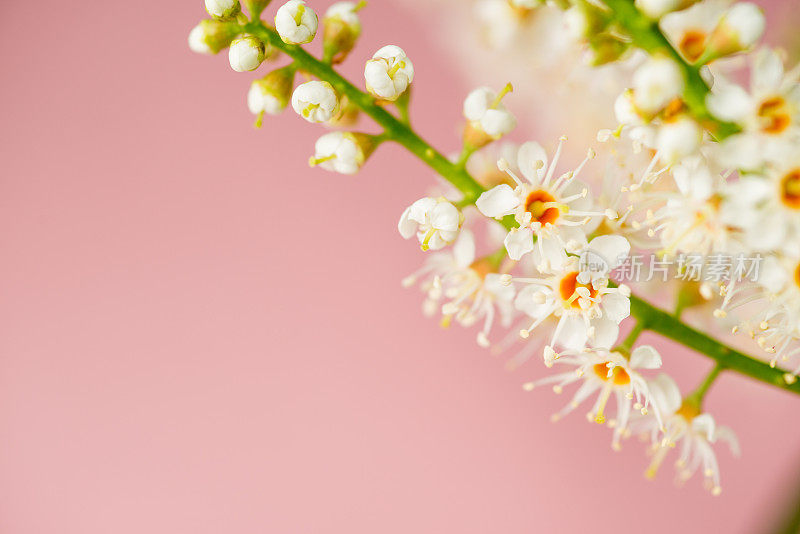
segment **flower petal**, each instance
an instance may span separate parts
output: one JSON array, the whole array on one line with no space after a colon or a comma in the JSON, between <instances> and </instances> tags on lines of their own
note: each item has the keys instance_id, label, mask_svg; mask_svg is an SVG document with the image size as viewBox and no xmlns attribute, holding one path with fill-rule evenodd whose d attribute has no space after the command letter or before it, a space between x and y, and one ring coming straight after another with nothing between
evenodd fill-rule
<instances>
[{"instance_id":1,"label":"flower petal","mask_svg":"<svg viewBox=\"0 0 800 534\"><path fill-rule=\"evenodd\" d=\"M476 202L476 206L482 214L488 217L501 217L511 214L516 207L520 204L520 200L513 189L507 184L501 184L481 194Z\"/></svg>"},{"instance_id":2,"label":"flower petal","mask_svg":"<svg viewBox=\"0 0 800 534\"><path fill-rule=\"evenodd\" d=\"M656 369L661 367L662 361L660 354L652 346L646 345L637 347L631 354L630 361L631 367L635 369Z\"/></svg>"}]
</instances>

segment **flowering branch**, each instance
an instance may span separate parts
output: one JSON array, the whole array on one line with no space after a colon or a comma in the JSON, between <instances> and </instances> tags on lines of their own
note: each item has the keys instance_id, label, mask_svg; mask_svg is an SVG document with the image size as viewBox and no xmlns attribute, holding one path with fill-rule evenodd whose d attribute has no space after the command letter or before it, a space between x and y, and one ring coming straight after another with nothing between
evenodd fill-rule
<instances>
[{"instance_id":1,"label":"flowering branch","mask_svg":"<svg viewBox=\"0 0 800 534\"><path fill-rule=\"evenodd\" d=\"M384 128L386 139L399 143L460 190L464 195L464 204L473 204L485 189L460 165L453 163L425 141L408 126L375 102L374 97L360 90L339 74L328 64L314 57L299 46L284 43L276 31L266 26L260 21L253 21L246 24L241 30L255 36L285 53L293 59L298 68L326 81ZM723 365L724 369L733 371L800 395L800 381L789 385L784 378L784 372L756 359L728 347L714 339L693 329L642 299L631 296L631 313L645 329L653 331L705 355ZM653 46L654 32L642 30L647 46ZM606 0L611 6L618 4L633 7L627 0ZM501 222L509 229L517 225L513 219L507 217ZM661 36L663 42L659 47L670 46ZM705 91L709 90L697 75ZM692 67L685 65L692 72L697 73ZM636 27L638 18L632 26ZM727 130L720 128L718 132Z\"/></svg>"},{"instance_id":2,"label":"flowering branch","mask_svg":"<svg viewBox=\"0 0 800 534\"><path fill-rule=\"evenodd\" d=\"M309 164L344 174L355 174L381 143L394 140L458 189L417 199L401 215L397 230L406 240L415 237L423 251L431 251L422 268L402 281L405 286L418 285L426 295L425 313L442 315L442 326L481 324L477 344L490 348L492 325L498 322L530 340L511 363L518 365L540 349L546 366L567 365L575 369L524 384L527 391L549 383L557 394L568 384L581 383L572 401L553 418L559 419L597 392L588 420L614 428L613 448L634 431L651 435L653 460L647 472L650 477L678 441L686 443L677 464L680 478L689 478L702 462L707 486L715 495L722 491L712 443L725 440L738 455L735 435L702 410L703 398L722 371L729 370L800 395L799 369L791 374L775 367L800 353L792 343L800 338L800 248L788 246L800 233L800 162L783 156L800 134L800 98L796 91L800 68L786 73L776 53L757 53L754 77L761 81L750 94L716 74L712 90L707 63L752 49L764 29L763 12L745 1L719 12L701 0L561 0L574 35L592 48L595 65L618 60L633 46L650 55L635 71L631 85L613 105L619 128L598 133L601 143L627 134L631 160L648 148L639 179L622 167L607 169L600 197L594 197L579 175L596 153L593 149L573 171L556 173L563 143L550 155L536 142L479 151L513 131L517 121L501 100L514 88L478 87L465 98L462 154L453 162L415 133L408 115L414 64L398 45L382 46L365 64L363 92L333 68L348 56L362 30L357 13L366 3L337 2L323 15L323 54L320 60L301 48L316 36L320 19L303 0L289 0L276 11L274 29L259 18L269 0L243 0L250 18L242 14L238 0L204 0L212 20L202 21L188 36L191 49L213 55L228 47L230 66L237 72L252 71L281 51L292 61L252 82L247 104L260 127L264 114L277 115L289 105L307 122L343 126L362 110L384 130L376 135L343 131L328 132L318 139ZM697 268L691 257L743 251L770 253L767 277L718 260L703 267L720 274L716 290L710 283L681 285L674 313L662 311L614 281L612 274L630 257L632 246L651 251L658 260L678 258L678 278L688 281ZM729 311L760 301L755 313L739 323L772 358L769 364L736 350L681 321L681 310L712 299L716 291L721 300L712 316L725 319ZM685 397L669 375L647 376L663 364L658 350L637 340L648 329L709 357L716 364L697 389ZM539 0L492 0L498 9L518 15L536 8ZM494 253L478 257L472 230L483 221L490 225L488 240ZM617 345L621 322L629 317L636 321L629 335ZM764 226L777 227L779 238L764 240ZM551 331L549 342L530 334L539 327ZM297 71L316 78L294 87ZM664 187L651 187L663 174L675 181ZM610 398L618 403L614 420L606 409ZM479 169L486 155L493 159L491 169ZM666 16L685 8L678 20Z\"/></svg>"}]
</instances>

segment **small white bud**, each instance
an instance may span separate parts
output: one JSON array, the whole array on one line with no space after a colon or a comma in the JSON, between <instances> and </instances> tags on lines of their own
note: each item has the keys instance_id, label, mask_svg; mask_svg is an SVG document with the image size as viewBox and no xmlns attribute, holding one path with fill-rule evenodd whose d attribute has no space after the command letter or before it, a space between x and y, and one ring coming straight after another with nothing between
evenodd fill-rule
<instances>
[{"instance_id":1,"label":"small white bud","mask_svg":"<svg viewBox=\"0 0 800 534\"><path fill-rule=\"evenodd\" d=\"M655 114L665 107L669 102L682 94L684 86L684 77L677 64L671 58L655 57L647 60L633 75L633 100L636 107L646 113Z\"/></svg>"},{"instance_id":2,"label":"small white bud","mask_svg":"<svg viewBox=\"0 0 800 534\"><path fill-rule=\"evenodd\" d=\"M330 6L323 17L323 47L326 55L335 63L340 63L353 48L363 29L357 12L367 3L363 0L357 4L346 1L336 3Z\"/></svg>"},{"instance_id":3,"label":"small white bud","mask_svg":"<svg viewBox=\"0 0 800 534\"><path fill-rule=\"evenodd\" d=\"M423 251L440 249L455 242L459 234L463 220L463 216L456 206L442 197L437 198L425 197L416 201L404 211L398 224L398 229L403 238L408 239L416 235Z\"/></svg>"},{"instance_id":4,"label":"small white bud","mask_svg":"<svg viewBox=\"0 0 800 534\"><path fill-rule=\"evenodd\" d=\"M219 20L228 20L236 16L240 11L239 0L205 0L205 7L207 12L213 17Z\"/></svg>"},{"instance_id":5,"label":"small white bud","mask_svg":"<svg viewBox=\"0 0 800 534\"><path fill-rule=\"evenodd\" d=\"M272 115L276 115L283 111L287 105L291 96L295 70L293 64L289 66L274 70L261 79L253 81L249 90L247 100L250 112L257 115L264 113Z\"/></svg>"},{"instance_id":6,"label":"small white bud","mask_svg":"<svg viewBox=\"0 0 800 534\"><path fill-rule=\"evenodd\" d=\"M231 67L234 71L241 72L252 71L258 68L265 59L265 44L253 36L245 36L236 39L231 43L229 51L229 59Z\"/></svg>"},{"instance_id":7,"label":"small white bud","mask_svg":"<svg viewBox=\"0 0 800 534\"><path fill-rule=\"evenodd\" d=\"M203 20L189 32L188 43L191 50L197 53L208 54L216 54L231 44L231 42L236 36L240 29L238 25L212 20Z\"/></svg>"},{"instance_id":8,"label":"small white bud","mask_svg":"<svg viewBox=\"0 0 800 534\"><path fill-rule=\"evenodd\" d=\"M394 45L388 45L377 51L372 58L366 62L364 73L368 92L374 96L389 101L397 100L408 88L414 77L414 69L413 64L402 49Z\"/></svg>"},{"instance_id":9,"label":"small white bud","mask_svg":"<svg viewBox=\"0 0 800 534\"><path fill-rule=\"evenodd\" d=\"M363 165L375 147L374 142L370 136L363 134L336 131L328 133L320 137L315 144L315 154L308 162L313 166L319 166L326 170L343 174L355 174Z\"/></svg>"},{"instance_id":10,"label":"small white bud","mask_svg":"<svg viewBox=\"0 0 800 534\"><path fill-rule=\"evenodd\" d=\"M311 42L315 37L318 25L318 19L316 13L310 8L306 6L304 0L290 0L283 5L278 10L275 17L275 26L278 33L282 40L288 44L303 44Z\"/></svg>"},{"instance_id":11,"label":"small white bud","mask_svg":"<svg viewBox=\"0 0 800 534\"><path fill-rule=\"evenodd\" d=\"M474 147L480 147L509 133L516 127L516 118L502 105L502 98L514 89L509 83L499 94L487 87L481 87L472 91L466 98L463 104L463 115L469 122L464 133L464 140L467 145Z\"/></svg>"},{"instance_id":12,"label":"small white bud","mask_svg":"<svg viewBox=\"0 0 800 534\"><path fill-rule=\"evenodd\" d=\"M294 110L307 121L313 123L326 122L335 117L339 109L339 102L337 94L331 84L326 81L311 81L300 85L295 90L292 96L292 105Z\"/></svg>"}]
</instances>

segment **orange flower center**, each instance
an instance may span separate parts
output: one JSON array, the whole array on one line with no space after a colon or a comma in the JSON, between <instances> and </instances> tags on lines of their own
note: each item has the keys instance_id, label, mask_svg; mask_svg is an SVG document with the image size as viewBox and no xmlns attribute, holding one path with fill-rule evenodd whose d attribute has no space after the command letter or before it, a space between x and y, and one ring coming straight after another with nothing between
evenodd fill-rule
<instances>
[{"instance_id":1,"label":"orange flower center","mask_svg":"<svg viewBox=\"0 0 800 534\"><path fill-rule=\"evenodd\" d=\"M797 267L795 270L795 281L798 287L800 287L800 265L799 263Z\"/></svg>"},{"instance_id":2,"label":"orange flower center","mask_svg":"<svg viewBox=\"0 0 800 534\"><path fill-rule=\"evenodd\" d=\"M782 179L781 186L781 196L783 203L791 209L800 210L800 169L795 169L788 174Z\"/></svg>"},{"instance_id":3,"label":"orange flower center","mask_svg":"<svg viewBox=\"0 0 800 534\"><path fill-rule=\"evenodd\" d=\"M629 375L622 367L614 367L611 372L611 376L609 376L609 370L606 363L601 363L593 365L593 370L598 377L605 381L612 380L615 386L624 386L630 384L631 380Z\"/></svg>"},{"instance_id":4,"label":"orange flower center","mask_svg":"<svg viewBox=\"0 0 800 534\"><path fill-rule=\"evenodd\" d=\"M687 422L691 422L694 418L700 415L701 413L698 407L692 404L689 404L684 402L681 406L676 412L676 414L684 418Z\"/></svg>"},{"instance_id":5,"label":"orange flower center","mask_svg":"<svg viewBox=\"0 0 800 534\"><path fill-rule=\"evenodd\" d=\"M682 54L692 63L698 60L704 51L706 39L706 34L699 30L688 30L683 36L679 44L679 48Z\"/></svg>"},{"instance_id":6,"label":"orange flower center","mask_svg":"<svg viewBox=\"0 0 800 534\"><path fill-rule=\"evenodd\" d=\"M546 204L555 202L555 198L549 193L543 190L538 190L530 193L526 199L525 210L531 214L532 218L532 222L539 222L543 225L549 223L553 223L560 217L560 211L557 207L549 206Z\"/></svg>"},{"instance_id":7,"label":"orange flower center","mask_svg":"<svg viewBox=\"0 0 800 534\"><path fill-rule=\"evenodd\" d=\"M486 275L490 273L495 271L494 265L492 263L488 258L483 258L477 260L470 265L470 269L478 275L481 279L485 279Z\"/></svg>"},{"instance_id":8,"label":"orange flower center","mask_svg":"<svg viewBox=\"0 0 800 534\"><path fill-rule=\"evenodd\" d=\"M569 303L572 308L580 308L579 302L579 296L575 291L580 287L588 289L590 298L596 297L599 291L595 289L589 284L582 284L577 281L578 272L573 272L568 274L560 281L559 288L560 296L564 301Z\"/></svg>"},{"instance_id":9,"label":"orange flower center","mask_svg":"<svg viewBox=\"0 0 800 534\"><path fill-rule=\"evenodd\" d=\"M759 107L758 111L758 115L762 120L762 131L771 134L779 134L786 130L791 124L791 118L785 100L781 96L776 96L763 101Z\"/></svg>"}]
</instances>

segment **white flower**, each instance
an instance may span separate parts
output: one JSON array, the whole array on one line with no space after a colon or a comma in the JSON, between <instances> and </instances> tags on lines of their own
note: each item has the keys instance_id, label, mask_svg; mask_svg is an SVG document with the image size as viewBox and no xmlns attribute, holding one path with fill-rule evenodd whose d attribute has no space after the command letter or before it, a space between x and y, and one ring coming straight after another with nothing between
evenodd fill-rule
<instances>
[{"instance_id":1,"label":"white flower","mask_svg":"<svg viewBox=\"0 0 800 534\"><path fill-rule=\"evenodd\" d=\"M719 119L736 123L743 129L742 133L731 136L723 142L720 158L724 165L749 170L758 169L765 161L785 159L785 152L793 150L800 135L800 89L798 85L800 68L785 72L782 59L776 51L765 48L756 52L753 56L749 91L718 74L711 92L707 98L707 104L710 112Z\"/></svg>"},{"instance_id":2,"label":"white flower","mask_svg":"<svg viewBox=\"0 0 800 534\"><path fill-rule=\"evenodd\" d=\"M674 99L682 95L684 84L684 77L677 64L671 59L664 57L651 57L641 66L637 69L633 76L633 99L637 108L646 113L655 115Z\"/></svg>"},{"instance_id":3,"label":"white flower","mask_svg":"<svg viewBox=\"0 0 800 534\"><path fill-rule=\"evenodd\" d=\"M679 161L683 158L695 153L698 149L702 140L703 131L699 125L692 119L688 117L681 117L676 120L664 123L658 129L655 146L662 161L668 164L672 164Z\"/></svg>"},{"instance_id":4,"label":"white flower","mask_svg":"<svg viewBox=\"0 0 800 534\"><path fill-rule=\"evenodd\" d=\"M275 27L279 35L284 42L288 44L303 44L311 42L315 37L318 25L318 21L316 13L310 8L306 6L304 0L289 0L278 9L275 18Z\"/></svg>"},{"instance_id":5,"label":"white flower","mask_svg":"<svg viewBox=\"0 0 800 534\"><path fill-rule=\"evenodd\" d=\"M765 29L765 20L762 8L748 2L736 2L721 18L719 24L709 39L709 46L718 56L725 55L748 49L760 39Z\"/></svg>"},{"instance_id":6,"label":"white flower","mask_svg":"<svg viewBox=\"0 0 800 534\"><path fill-rule=\"evenodd\" d=\"M601 424L606 423L606 405L613 395L616 402L615 418L607 423L615 429L612 445L615 449L619 449L621 439L626 433L632 409L639 410L643 415L648 413L648 409L652 402L648 383L639 370L659 369L663 363L659 354L652 346L639 346L627 357L620 351L612 351L607 348L586 349L578 351L567 351L560 354L555 363L573 366L574 369L525 384L523 388L529 391L546 384L554 384L553 389L556 393L561 393L564 387L580 381L581 385L568 405L552 417L554 421L571 412L594 394L598 393L596 401L587 416L589 420ZM660 421L660 413L657 405L653 404L656 417Z\"/></svg>"},{"instance_id":7,"label":"white flower","mask_svg":"<svg viewBox=\"0 0 800 534\"><path fill-rule=\"evenodd\" d=\"M295 111L306 120L313 123L325 122L329 121L335 117L339 110L339 99L332 85L326 81L311 81L300 85L296 88L292 96L292 106Z\"/></svg>"},{"instance_id":8,"label":"white flower","mask_svg":"<svg viewBox=\"0 0 800 534\"><path fill-rule=\"evenodd\" d=\"M416 235L423 250L437 250L453 243L457 238L463 219L461 212L451 203L442 197L438 198L426 197L415 202L403 212L397 228L406 240Z\"/></svg>"},{"instance_id":9,"label":"white flower","mask_svg":"<svg viewBox=\"0 0 800 534\"><path fill-rule=\"evenodd\" d=\"M718 24L728 4L728 0L707 0L697 4L686 10L670 13L661 18L659 24L666 36L677 50L691 63L698 61L703 55L706 50L709 38Z\"/></svg>"},{"instance_id":10,"label":"white flower","mask_svg":"<svg viewBox=\"0 0 800 534\"><path fill-rule=\"evenodd\" d=\"M219 19L228 19L238 14L240 10L239 0L205 0L205 6L208 13L213 17Z\"/></svg>"},{"instance_id":11,"label":"white flower","mask_svg":"<svg viewBox=\"0 0 800 534\"><path fill-rule=\"evenodd\" d=\"M265 44L253 36L245 36L236 39L231 43L229 51L229 58L230 64L233 70L239 72L251 71L257 69L265 59Z\"/></svg>"},{"instance_id":12,"label":"white flower","mask_svg":"<svg viewBox=\"0 0 800 534\"><path fill-rule=\"evenodd\" d=\"M490 87L481 87L472 91L466 98L463 104L463 114L470 123L470 128L491 139L486 140L496 140L512 131L516 126L516 119L502 104L502 97L513 89L509 83L500 94L495 93ZM471 143L475 146L481 146L486 143Z\"/></svg>"},{"instance_id":13,"label":"white flower","mask_svg":"<svg viewBox=\"0 0 800 534\"><path fill-rule=\"evenodd\" d=\"M697 406L690 402L682 402L680 392L672 379L663 374L648 383L654 404L660 408L662 422L652 417L641 417L631 422L631 429L633 433L649 436L652 442L651 453L653 457L651 463L646 472L647 478L654 478L661 464L669 452L675 448L680 452L676 465L679 482L687 481L697 470L702 468L706 486L715 496L721 492L719 467L712 445L719 441L726 441L735 457L739 455L739 446L735 435L730 429L717 425L710 414L702 412ZM662 427L664 431L664 438L659 437Z\"/></svg>"},{"instance_id":14,"label":"white flower","mask_svg":"<svg viewBox=\"0 0 800 534\"><path fill-rule=\"evenodd\" d=\"M533 250L538 264L559 266L565 260L567 250L581 247L586 241L584 230L590 231L594 228L589 223L605 215L613 218L617 215L590 210L592 202L588 197L588 188L576 178L586 162L593 156L592 152L576 170L554 178L555 170L561 149L561 143L548 169L546 152L538 143L528 142L519 149L517 162L525 181L521 179L512 171L508 162L502 159L498 163L498 167L507 173L516 183L515 189L507 184L501 184L481 194L476 203L477 208L487 217L501 218L513 214L519 227L511 230L506 237L505 244L510 257L517 260Z\"/></svg>"},{"instance_id":15,"label":"white flower","mask_svg":"<svg viewBox=\"0 0 800 534\"><path fill-rule=\"evenodd\" d=\"M325 134L318 139L315 144L315 154L309 161L310 165L314 166L318 165L327 170L344 174L354 174L361 168L372 151L374 144L369 135L338 131Z\"/></svg>"},{"instance_id":16,"label":"white flower","mask_svg":"<svg viewBox=\"0 0 800 534\"><path fill-rule=\"evenodd\" d=\"M443 315L441 325L447 328L453 320L465 327L472 326L483 319L483 325L477 335L477 342L483 347L489 346L489 335L498 314L502 325L508 327L511 323L515 312L513 306L514 288L503 282L504 276L497 272L498 266L492 257L476 258L474 237L470 231L465 229L460 234L453 247L444 251L435 252L427 256L425 264L421 269L403 280L403 285L407 287L420 281L420 287L427 295L423 308L427 315L433 315L439 309Z\"/></svg>"},{"instance_id":17,"label":"white flower","mask_svg":"<svg viewBox=\"0 0 800 534\"><path fill-rule=\"evenodd\" d=\"M376 52L366 64L364 73L368 92L377 97L389 101L393 101L400 97L407 89L414 77L414 68L412 63L400 47L393 45L387 45Z\"/></svg>"},{"instance_id":18,"label":"white flower","mask_svg":"<svg viewBox=\"0 0 800 534\"><path fill-rule=\"evenodd\" d=\"M607 235L594 238L581 253L580 257L571 256L560 268L542 272L542 278L515 278L511 281L525 285L516 296L515 307L532 318L532 324L519 332L524 339L551 315L559 319L550 341L548 355L555 357L552 347L559 346L575 350L582 349L587 343L599 347L610 347L617 338L620 322L630 315L629 287L611 287L608 278L611 271L623 263L630 250L630 245L624 237ZM545 357L546 363L553 358Z\"/></svg>"}]
</instances>

